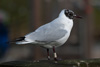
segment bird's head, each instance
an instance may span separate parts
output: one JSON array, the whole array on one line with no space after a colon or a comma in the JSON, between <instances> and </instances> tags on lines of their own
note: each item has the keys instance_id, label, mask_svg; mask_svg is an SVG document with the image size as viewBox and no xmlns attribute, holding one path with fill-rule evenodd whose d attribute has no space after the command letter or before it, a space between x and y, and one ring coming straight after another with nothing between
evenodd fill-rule
<instances>
[{"instance_id":1,"label":"bird's head","mask_svg":"<svg viewBox=\"0 0 100 67\"><path fill-rule=\"evenodd\" d=\"M81 16L77 16L72 10L69 10L65 9L64 12L65 16L71 19L78 18L83 18Z\"/></svg>"}]
</instances>

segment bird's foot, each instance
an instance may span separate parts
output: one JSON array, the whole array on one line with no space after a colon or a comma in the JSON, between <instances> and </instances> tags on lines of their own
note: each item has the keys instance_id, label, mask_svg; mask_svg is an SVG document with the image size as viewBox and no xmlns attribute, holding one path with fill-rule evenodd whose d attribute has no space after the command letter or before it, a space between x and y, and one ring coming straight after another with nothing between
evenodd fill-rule
<instances>
[{"instance_id":1,"label":"bird's foot","mask_svg":"<svg viewBox=\"0 0 100 67\"><path fill-rule=\"evenodd\" d=\"M60 58L54 58L55 63L58 63L56 62L63 60Z\"/></svg>"}]
</instances>

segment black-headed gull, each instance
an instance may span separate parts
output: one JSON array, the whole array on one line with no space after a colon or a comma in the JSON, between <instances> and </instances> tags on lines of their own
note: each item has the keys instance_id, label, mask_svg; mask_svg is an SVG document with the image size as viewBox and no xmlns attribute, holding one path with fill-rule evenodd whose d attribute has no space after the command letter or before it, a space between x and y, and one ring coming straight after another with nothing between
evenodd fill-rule
<instances>
[{"instance_id":1,"label":"black-headed gull","mask_svg":"<svg viewBox=\"0 0 100 67\"><path fill-rule=\"evenodd\" d=\"M15 42L17 44L34 44L47 48L48 61L50 59L49 52L49 48L52 48L53 50L54 55L54 59L57 60L57 55L55 51L55 47L61 46L62 45L66 42L70 35L71 30L73 26L73 21L74 17L78 18L82 18L79 16L75 15L73 11L71 10L63 9L60 13L58 17L52 21L46 24L41 26L33 32L32 32L28 34L23 37L21 37L17 39L14 41L12 42Z\"/></svg>"}]
</instances>

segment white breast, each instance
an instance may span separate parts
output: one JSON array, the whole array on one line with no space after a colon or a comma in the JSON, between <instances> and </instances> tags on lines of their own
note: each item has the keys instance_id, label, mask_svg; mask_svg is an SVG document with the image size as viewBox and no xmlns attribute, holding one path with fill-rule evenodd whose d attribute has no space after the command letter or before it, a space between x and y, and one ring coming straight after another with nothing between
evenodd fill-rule
<instances>
[{"instance_id":1,"label":"white breast","mask_svg":"<svg viewBox=\"0 0 100 67\"><path fill-rule=\"evenodd\" d=\"M56 41L60 44L57 46L60 46L64 44L68 39L70 35L70 33L67 33L64 37Z\"/></svg>"},{"instance_id":2,"label":"white breast","mask_svg":"<svg viewBox=\"0 0 100 67\"><path fill-rule=\"evenodd\" d=\"M65 26L64 28L67 32L65 36L58 40L56 41L60 44L57 46L60 46L64 44L68 39L70 35L71 29L72 31L73 24L73 20L72 20L68 18L64 19L66 20L62 20L62 21ZM65 22L66 21L68 22Z\"/></svg>"}]
</instances>

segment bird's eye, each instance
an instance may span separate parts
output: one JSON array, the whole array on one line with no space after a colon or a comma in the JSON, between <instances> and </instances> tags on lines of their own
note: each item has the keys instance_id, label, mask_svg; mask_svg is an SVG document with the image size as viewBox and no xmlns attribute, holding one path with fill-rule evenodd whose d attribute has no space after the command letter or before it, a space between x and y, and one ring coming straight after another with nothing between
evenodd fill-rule
<instances>
[{"instance_id":1,"label":"bird's eye","mask_svg":"<svg viewBox=\"0 0 100 67\"><path fill-rule=\"evenodd\" d=\"M70 16L73 16L73 14L71 13L67 14Z\"/></svg>"}]
</instances>

